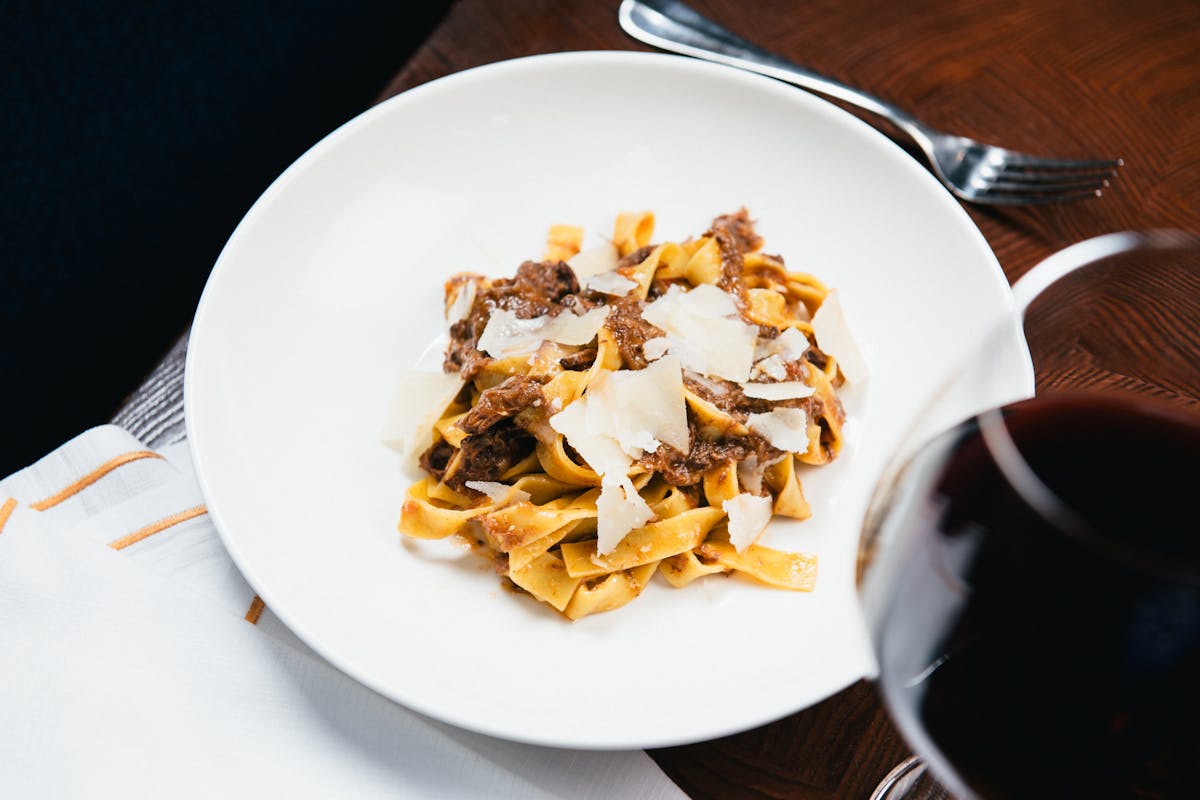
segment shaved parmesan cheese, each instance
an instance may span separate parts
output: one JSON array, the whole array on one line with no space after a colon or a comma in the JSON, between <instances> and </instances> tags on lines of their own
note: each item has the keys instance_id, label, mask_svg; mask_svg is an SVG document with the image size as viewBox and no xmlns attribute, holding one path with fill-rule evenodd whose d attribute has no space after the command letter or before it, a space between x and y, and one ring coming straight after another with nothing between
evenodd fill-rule
<instances>
[{"instance_id":1,"label":"shaved parmesan cheese","mask_svg":"<svg viewBox=\"0 0 1200 800\"><path fill-rule=\"evenodd\" d=\"M642 317L665 332L671 353L677 356L684 367L699 373L736 381L748 381L757 341L757 328L727 316L737 313L732 296L711 285L705 284L686 292L673 284L664 295L643 309Z\"/></svg>"},{"instance_id":2,"label":"shaved parmesan cheese","mask_svg":"<svg viewBox=\"0 0 1200 800\"><path fill-rule=\"evenodd\" d=\"M613 271L617 268L619 258L616 247L610 242L605 242L597 246L583 250L571 258L566 262L579 279L594 275Z\"/></svg>"},{"instance_id":3,"label":"shaved parmesan cheese","mask_svg":"<svg viewBox=\"0 0 1200 800\"><path fill-rule=\"evenodd\" d=\"M736 305L732 296L711 284L702 284L685 293L687 304L697 316L712 318L731 316L737 313ZM678 285L674 284L672 288L679 289Z\"/></svg>"},{"instance_id":4,"label":"shaved parmesan cheese","mask_svg":"<svg viewBox=\"0 0 1200 800\"><path fill-rule=\"evenodd\" d=\"M664 330L669 327L675 316L679 314L686 293L673 283L662 296L645 306L642 311L642 318Z\"/></svg>"},{"instance_id":5,"label":"shaved parmesan cheese","mask_svg":"<svg viewBox=\"0 0 1200 800\"><path fill-rule=\"evenodd\" d=\"M591 469L601 476L624 477L632 463L632 458L625 453L616 440L605 435L591 432L587 423L589 399L585 396L569 404L560 412L549 418L549 423L552 428L563 435L571 446L584 460Z\"/></svg>"},{"instance_id":6,"label":"shaved parmesan cheese","mask_svg":"<svg viewBox=\"0 0 1200 800\"><path fill-rule=\"evenodd\" d=\"M793 361L802 357L809 346L808 338L796 328L787 328L777 337L773 339L759 339L755 359L778 355L783 362Z\"/></svg>"},{"instance_id":7,"label":"shaved parmesan cheese","mask_svg":"<svg viewBox=\"0 0 1200 800\"><path fill-rule=\"evenodd\" d=\"M643 354L647 361L654 361L664 356L668 351L670 344L670 340L665 337L654 337L645 341L642 348Z\"/></svg>"},{"instance_id":8,"label":"shaved parmesan cheese","mask_svg":"<svg viewBox=\"0 0 1200 800\"><path fill-rule=\"evenodd\" d=\"M688 370L685 375L689 378L705 387L711 394L717 397L724 397L730 393L730 384L712 379L704 375Z\"/></svg>"},{"instance_id":9,"label":"shaved parmesan cheese","mask_svg":"<svg viewBox=\"0 0 1200 800\"><path fill-rule=\"evenodd\" d=\"M413 459L433 444L433 426L465 384L459 374L409 370L402 373L385 419L381 437L385 444L401 453L408 459Z\"/></svg>"},{"instance_id":10,"label":"shaved parmesan cheese","mask_svg":"<svg viewBox=\"0 0 1200 800\"><path fill-rule=\"evenodd\" d=\"M750 430L761 435L773 446L781 450L804 453L808 449L809 443L807 432L808 425L807 414L803 409L791 408L776 408L765 414L749 414L747 424Z\"/></svg>"},{"instance_id":11,"label":"shaved parmesan cheese","mask_svg":"<svg viewBox=\"0 0 1200 800\"><path fill-rule=\"evenodd\" d=\"M615 296L624 296L638 286L637 282L631 280L615 272L605 272L586 278L583 283L585 288L595 291Z\"/></svg>"},{"instance_id":12,"label":"shaved parmesan cheese","mask_svg":"<svg viewBox=\"0 0 1200 800\"><path fill-rule=\"evenodd\" d=\"M498 506L527 502L532 497L529 493L511 486L497 482L489 481L467 481L463 484L469 488L482 493L488 497L491 502Z\"/></svg>"},{"instance_id":13,"label":"shaved parmesan cheese","mask_svg":"<svg viewBox=\"0 0 1200 800\"><path fill-rule=\"evenodd\" d=\"M722 508L728 516L728 529L730 541L738 553L742 553L746 548L755 543L764 531L772 516L772 505L771 498L747 493L743 493L722 503Z\"/></svg>"},{"instance_id":14,"label":"shaved parmesan cheese","mask_svg":"<svg viewBox=\"0 0 1200 800\"><path fill-rule=\"evenodd\" d=\"M760 461L757 456L751 454L737 464L737 475L739 483L750 493L756 495L762 494L762 483L766 470L788 457L786 453L765 461Z\"/></svg>"},{"instance_id":15,"label":"shaved parmesan cheese","mask_svg":"<svg viewBox=\"0 0 1200 800\"><path fill-rule=\"evenodd\" d=\"M654 452L663 441L687 453L691 448L683 395L682 372L678 359L668 355L642 370L600 371L584 395L550 418L550 426L565 436L568 443L602 479L602 492L597 502L598 550L600 554L610 553L629 531L643 526L654 514L638 494L627 474L632 462L646 452Z\"/></svg>"},{"instance_id":16,"label":"shaved parmesan cheese","mask_svg":"<svg viewBox=\"0 0 1200 800\"><path fill-rule=\"evenodd\" d=\"M466 280L459 284L453 299L447 308L445 316L448 324L453 324L466 318L469 314L477 294L477 283L473 280Z\"/></svg>"},{"instance_id":17,"label":"shaved parmesan cheese","mask_svg":"<svg viewBox=\"0 0 1200 800\"><path fill-rule=\"evenodd\" d=\"M757 362L752 369L752 377L760 377L765 376L780 381L785 380L788 376L785 363L781 357L777 354L773 354Z\"/></svg>"},{"instance_id":18,"label":"shaved parmesan cheese","mask_svg":"<svg viewBox=\"0 0 1200 800\"><path fill-rule=\"evenodd\" d=\"M595 338L608 314L608 307L599 307L579 316L569 311L564 311L556 316L541 316L523 320L511 311L499 308L493 311L479 339L478 348L495 359L535 352L544 340L570 345L585 345Z\"/></svg>"},{"instance_id":19,"label":"shaved parmesan cheese","mask_svg":"<svg viewBox=\"0 0 1200 800\"><path fill-rule=\"evenodd\" d=\"M580 316L568 311L563 312L550 318L543 332L544 339L564 344L577 346L587 344L595 338L607 317L609 309L605 307L599 307L591 310Z\"/></svg>"},{"instance_id":20,"label":"shaved parmesan cheese","mask_svg":"<svg viewBox=\"0 0 1200 800\"><path fill-rule=\"evenodd\" d=\"M806 336L797 328L787 328L776 340L782 346L781 355L787 360L793 360L802 357L809 347L809 342Z\"/></svg>"},{"instance_id":21,"label":"shaved parmesan cheese","mask_svg":"<svg viewBox=\"0 0 1200 800\"><path fill-rule=\"evenodd\" d=\"M762 491L762 481L765 471L766 465L759 462L756 455L751 454L737 464L736 470L739 484L747 489L750 494L760 495Z\"/></svg>"},{"instance_id":22,"label":"shaved parmesan cheese","mask_svg":"<svg viewBox=\"0 0 1200 800\"><path fill-rule=\"evenodd\" d=\"M586 393L588 433L607 436L618 442L624 452L632 458L640 458L644 452L654 452L662 441L685 453L690 450L690 437L687 422L680 362L675 356L665 356L641 370L600 371Z\"/></svg>"},{"instance_id":23,"label":"shaved parmesan cheese","mask_svg":"<svg viewBox=\"0 0 1200 800\"><path fill-rule=\"evenodd\" d=\"M654 513L639 494L628 477L623 477L620 481L606 480L602 483L601 493L596 502L598 515L597 520L597 554L604 555L612 552L630 531L642 527L654 518Z\"/></svg>"},{"instance_id":24,"label":"shaved parmesan cheese","mask_svg":"<svg viewBox=\"0 0 1200 800\"><path fill-rule=\"evenodd\" d=\"M836 290L828 294L812 319L812 323L818 346L825 352L833 356L847 381L852 382L864 380L868 374L867 365L850 331L841 303Z\"/></svg>"},{"instance_id":25,"label":"shaved parmesan cheese","mask_svg":"<svg viewBox=\"0 0 1200 800\"><path fill-rule=\"evenodd\" d=\"M747 397L772 401L810 397L815 392L814 388L798 381L765 383L742 383L741 386L744 393Z\"/></svg>"},{"instance_id":26,"label":"shaved parmesan cheese","mask_svg":"<svg viewBox=\"0 0 1200 800\"><path fill-rule=\"evenodd\" d=\"M478 342L478 348L494 358L501 358L535 351L543 340L541 333L544 323L544 317L525 319L518 318L515 312L503 309L495 309L491 314Z\"/></svg>"}]
</instances>

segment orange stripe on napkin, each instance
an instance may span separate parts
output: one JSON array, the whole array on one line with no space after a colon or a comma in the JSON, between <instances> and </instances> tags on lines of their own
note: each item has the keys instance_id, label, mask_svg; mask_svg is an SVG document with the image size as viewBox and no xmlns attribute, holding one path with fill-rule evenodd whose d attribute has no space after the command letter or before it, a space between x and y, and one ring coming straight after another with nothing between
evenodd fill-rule
<instances>
[{"instance_id":1,"label":"orange stripe on napkin","mask_svg":"<svg viewBox=\"0 0 1200 800\"><path fill-rule=\"evenodd\" d=\"M0 508L0 532L2 532L17 504L16 499L9 497Z\"/></svg>"},{"instance_id":2,"label":"orange stripe on napkin","mask_svg":"<svg viewBox=\"0 0 1200 800\"><path fill-rule=\"evenodd\" d=\"M44 511L66 500L86 488L117 468L127 463L147 458L163 458L159 454L148 450L131 452L115 457L69 485L60 491L44 499L31 504L31 508L38 511Z\"/></svg>"},{"instance_id":3,"label":"orange stripe on napkin","mask_svg":"<svg viewBox=\"0 0 1200 800\"><path fill-rule=\"evenodd\" d=\"M174 525L207 513L207 508L203 505L197 506L174 514L144 527L108 544L112 549L121 550L146 538L162 531Z\"/></svg>"},{"instance_id":4,"label":"orange stripe on napkin","mask_svg":"<svg viewBox=\"0 0 1200 800\"><path fill-rule=\"evenodd\" d=\"M252 624L257 624L260 616L266 605L259 596L255 595L245 616L244 619Z\"/></svg>"}]
</instances>

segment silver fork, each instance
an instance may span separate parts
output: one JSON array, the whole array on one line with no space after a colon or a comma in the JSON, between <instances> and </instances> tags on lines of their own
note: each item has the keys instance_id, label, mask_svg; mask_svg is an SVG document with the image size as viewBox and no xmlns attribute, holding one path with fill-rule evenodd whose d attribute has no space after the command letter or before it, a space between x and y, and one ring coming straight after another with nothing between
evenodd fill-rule
<instances>
[{"instance_id":1,"label":"silver fork","mask_svg":"<svg viewBox=\"0 0 1200 800\"><path fill-rule=\"evenodd\" d=\"M623 0L619 9L619 23L627 33L645 43L666 50L763 74L846 102L887 119L904 131L925 153L934 173L957 197L976 203L1006 205L1027 205L1067 201L1100 196L1123 162L1119 159L1107 160L1042 158L934 130L904 110L877 97L800 66L743 39L677 0Z\"/></svg>"}]
</instances>

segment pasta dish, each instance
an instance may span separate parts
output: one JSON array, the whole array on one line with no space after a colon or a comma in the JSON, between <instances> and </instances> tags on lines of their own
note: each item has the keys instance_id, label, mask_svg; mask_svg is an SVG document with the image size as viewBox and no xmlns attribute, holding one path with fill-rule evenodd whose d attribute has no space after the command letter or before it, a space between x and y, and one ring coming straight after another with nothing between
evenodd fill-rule
<instances>
[{"instance_id":1,"label":"pasta dish","mask_svg":"<svg viewBox=\"0 0 1200 800\"><path fill-rule=\"evenodd\" d=\"M702 236L652 244L655 220L651 212L618 214L610 243L582 250L583 229L561 225L550 227L543 260L521 263L513 278L493 279L465 272L449 278L445 297L449 336L442 374L410 375L404 391L429 397L425 420L403 419L405 447L425 474L408 489L398 525L404 535L428 540L461 535L494 560L496 571L515 587L573 619L623 606L641 593L656 572L676 588L713 573L737 573L776 588L811 592L816 580L816 557L756 544L773 514L804 520L812 514L801 484L802 470L829 463L840 453L845 415L836 390L862 374L861 358L846 334L837 296L812 275L786 270L782 256L767 254L746 210L717 217Z\"/></svg>"}]
</instances>

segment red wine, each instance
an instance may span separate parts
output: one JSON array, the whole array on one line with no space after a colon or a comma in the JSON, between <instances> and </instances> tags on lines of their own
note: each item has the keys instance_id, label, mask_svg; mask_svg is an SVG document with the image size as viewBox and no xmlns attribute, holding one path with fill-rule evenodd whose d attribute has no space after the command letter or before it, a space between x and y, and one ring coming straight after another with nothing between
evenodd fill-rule
<instances>
[{"instance_id":1,"label":"red wine","mask_svg":"<svg viewBox=\"0 0 1200 800\"><path fill-rule=\"evenodd\" d=\"M1052 523L1012 488L973 423L941 438L916 458L901 478L901 496L884 524L897 526L899 567L877 638L881 689L902 731L953 788L967 787L983 798L1200 798L1200 461L1200 416L1146 401L1077 395L1018 404L1005 410L1005 424L1024 459L1045 485L1083 520L1074 528Z\"/></svg>"}]
</instances>

